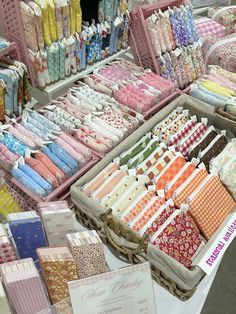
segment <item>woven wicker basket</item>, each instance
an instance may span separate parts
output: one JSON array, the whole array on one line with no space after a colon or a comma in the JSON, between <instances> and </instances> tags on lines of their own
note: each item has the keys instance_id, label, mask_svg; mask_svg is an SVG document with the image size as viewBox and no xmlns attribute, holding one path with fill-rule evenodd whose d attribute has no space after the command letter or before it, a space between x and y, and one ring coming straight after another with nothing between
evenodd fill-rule
<instances>
[{"instance_id":1,"label":"woven wicker basket","mask_svg":"<svg viewBox=\"0 0 236 314\"><path fill-rule=\"evenodd\" d=\"M141 238L125 224L121 222L118 218L100 204L85 195L81 189L81 187L92 179L100 172L115 158L122 152L133 146L139 139L153 128L158 122L162 120L178 106L182 106L186 109L190 110L192 114L197 114L199 118L204 117L208 118L209 124L213 125L218 129L224 129L226 119L216 114L215 108L189 96L185 95L181 96L164 108L156 115L146 122L98 163L71 187L71 196L76 208L76 214L80 223L88 228L97 230L103 241L113 248L118 256L121 256L132 263L139 263L148 260L151 265L153 277L158 284L165 288L172 294L181 300L186 301L193 295L202 279L204 278L205 274L199 267L194 266L189 269L185 267L167 255L147 241L147 238ZM228 122L227 126L228 135L236 133L236 124L232 122Z\"/></svg>"},{"instance_id":2,"label":"woven wicker basket","mask_svg":"<svg viewBox=\"0 0 236 314\"><path fill-rule=\"evenodd\" d=\"M142 256L140 256L141 253L146 252L148 243L147 238L143 238L133 237L133 233L130 232L130 229L123 224L113 220L110 209L106 214L101 216L101 219L104 223L105 236L101 231L101 227L97 225L95 221L77 207L76 206L75 212L78 220L80 224L87 228L92 230L96 230L99 234L104 243L114 250L116 254L120 257L124 258L133 264L137 264L145 261L146 259ZM187 301L193 295L196 290L198 285L192 289L187 291L178 286L174 281L169 278L162 272L158 269L155 266L151 265L152 278L161 286L169 291L173 295L182 301ZM130 238L128 239L136 244L136 248L132 250L128 248L121 247L113 241L112 237L110 234L110 230L112 230L120 237Z\"/></svg>"}]
</instances>

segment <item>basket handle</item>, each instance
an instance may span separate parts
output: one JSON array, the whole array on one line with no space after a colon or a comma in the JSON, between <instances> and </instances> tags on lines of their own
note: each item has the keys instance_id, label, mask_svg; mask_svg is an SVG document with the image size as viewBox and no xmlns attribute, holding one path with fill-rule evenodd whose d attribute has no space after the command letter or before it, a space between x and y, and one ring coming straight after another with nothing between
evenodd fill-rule
<instances>
[{"instance_id":1,"label":"basket handle","mask_svg":"<svg viewBox=\"0 0 236 314\"><path fill-rule=\"evenodd\" d=\"M108 241L113 248L119 251L119 252L128 256L130 260L133 255L137 255L141 253L146 251L148 244L148 236L145 236L139 239L137 237L137 247L133 249L123 247L116 243L112 237L109 226L115 225L114 224L114 220L112 215L112 211L111 209L106 212L106 213L101 215L100 218L103 222L104 231ZM127 239L127 241L131 241L129 240ZM114 231L116 234L115 230Z\"/></svg>"}]
</instances>

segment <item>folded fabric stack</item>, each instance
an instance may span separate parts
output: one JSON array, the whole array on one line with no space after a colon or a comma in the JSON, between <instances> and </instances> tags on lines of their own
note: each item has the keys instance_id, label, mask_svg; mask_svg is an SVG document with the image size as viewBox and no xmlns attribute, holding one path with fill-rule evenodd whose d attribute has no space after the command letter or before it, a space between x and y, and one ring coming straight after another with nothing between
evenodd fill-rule
<instances>
[{"instance_id":1,"label":"folded fabric stack","mask_svg":"<svg viewBox=\"0 0 236 314\"><path fill-rule=\"evenodd\" d=\"M7 314L11 314L11 312L7 297L4 289L2 283L1 279L0 281L0 309L1 313Z\"/></svg>"},{"instance_id":2,"label":"folded fabric stack","mask_svg":"<svg viewBox=\"0 0 236 314\"><path fill-rule=\"evenodd\" d=\"M95 70L93 74L84 78L84 82L92 88L109 96L113 95L116 101L144 115L155 107L160 102L176 91L176 84L172 83L149 70L146 71L142 68L126 60L122 59L121 60L113 62L102 68Z\"/></svg>"},{"instance_id":3,"label":"folded fabric stack","mask_svg":"<svg viewBox=\"0 0 236 314\"><path fill-rule=\"evenodd\" d=\"M3 225L1 223L0 226L0 264L13 261L17 259L16 253L14 248L9 238Z\"/></svg>"},{"instance_id":4,"label":"folded fabric stack","mask_svg":"<svg viewBox=\"0 0 236 314\"><path fill-rule=\"evenodd\" d=\"M233 121L236 121L236 75L233 73L223 69L217 66L209 66L208 74L191 85L190 95L212 105L216 107L219 114Z\"/></svg>"},{"instance_id":5,"label":"folded fabric stack","mask_svg":"<svg viewBox=\"0 0 236 314\"><path fill-rule=\"evenodd\" d=\"M203 47L205 61L206 65L217 65L228 71L230 71L234 73L236 73L236 35L234 34L230 34L225 37L221 38L211 38L209 37L205 39Z\"/></svg>"},{"instance_id":6,"label":"folded fabric stack","mask_svg":"<svg viewBox=\"0 0 236 314\"><path fill-rule=\"evenodd\" d=\"M179 88L183 89L187 85L195 80L205 72L205 67L198 35L193 15L192 9L190 5L186 5L179 8L167 9L169 10L163 12L160 10L154 13L146 19L146 25L154 53L157 59L161 76L178 84Z\"/></svg>"},{"instance_id":7,"label":"folded fabric stack","mask_svg":"<svg viewBox=\"0 0 236 314\"><path fill-rule=\"evenodd\" d=\"M13 197L7 185L3 176L1 174L0 183L0 213L1 221L4 221L9 213L14 213L21 212L22 210L17 202Z\"/></svg>"},{"instance_id":8,"label":"folded fabric stack","mask_svg":"<svg viewBox=\"0 0 236 314\"><path fill-rule=\"evenodd\" d=\"M210 8L208 10L208 17L217 22L225 27L226 33L227 34L235 33L236 29L236 7L235 5L233 6L229 6Z\"/></svg>"},{"instance_id":9,"label":"folded fabric stack","mask_svg":"<svg viewBox=\"0 0 236 314\"><path fill-rule=\"evenodd\" d=\"M75 260L77 267L77 271L79 279L89 277L103 273L109 271L108 267L106 263L103 244L96 231L88 231L76 233L68 234L66 236L69 248Z\"/></svg>"},{"instance_id":10,"label":"folded fabric stack","mask_svg":"<svg viewBox=\"0 0 236 314\"><path fill-rule=\"evenodd\" d=\"M88 4L83 0L68 1L64 0L39 0L35 1L20 1L20 5L23 24L26 37L26 42L29 49L29 56L35 71L38 86L43 88L50 84L77 72L85 69L86 65L100 60L116 52L122 48L127 48L129 16L128 15L126 2L122 1L102 1L96 0L92 1Z\"/></svg>"},{"instance_id":11,"label":"folded fabric stack","mask_svg":"<svg viewBox=\"0 0 236 314\"><path fill-rule=\"evenodd\" d=\"M41 217L44 227L48 242L49 246L55 246L66 245L67 241L66 240L66 235L75 232L74 219L74 215L68 206L67 201L59 201L55 202L45 202L37 204L37 208Z\"/></svg>"},{"instance_id":12,"label":"folded fabric stack","mask_svg":"<svg viewBox=\"0 0 236 314\"><path fill-rule=\"evenodd\" d=\"M218 157L223 150L229 144L225 136L216 132L213 126L207 126L205 119L198 122L195 116L190 118L188 110L177 108L166 118L153 128L152 134L148 134L143 137L132 147L124 152L94 178L82 187L83 192L106 209L112 209L112 213L141 236L149 234L151 243L170 256L187 267L190 267L193 260L203 242L211 238L228 214L232 212L235 206L235 202L222 183L217 175L208 174L209 165L212 159ZM185 204L183 209L181 204Z\"/></svg>"},{"instance_id":13,"label":"folded fabric stack","mask_svg":"<svg viewBox=\"0 0 236 314\"><path fill-rule=\"evenodd\" d=\"M226 34L225 27L217 22L209 18L205 17L200 17L200 16L195 18L196 27L198 32L199 36L204 39L206 37L212 37L221 38L225 36Z\"/></svg>"},{"instance_id":14,"label":"folded fabric stack","mask_svg":"<svg viewBox=\"0 0 236 314\"><path fill-rule=\"evenodd\" d=\"M54 123L38 112L29 110L24 112L21 122L3 126L3 132L0 137L0 154L1 166L22 184L42 199L48 195L68 178L74 174L92 159L92 154L89 148L76 141L70 136L61 131L60 122ZM67 111L61 110L60 115L65 115L67 119L65 123L69 124Z\"/></svg>"},{"instance_id":15,"label":"folded fabric stack","mask_svg":"<svg viewBox=\"0 0 236 314\"><path fill-rule=\"evenodd\" d=\"M210 165L210 173L215 174L213 175L218 175L225 186L231 194L233 197L235 201L236 199L236 160L235 156L236 152L236 143L234 139L232 142L228 143L221 153L218 156L211 160Z\"/></svg>"},{"instance_id":16,"label":"folded fabric stack","mask_svg":"<svg viewBox=\"0 0 236 314\"><path fill-rule=\"evenodd\" d=\"M68 248L66 247L50 247L48 248L38 248L37 253L43 275L52 304L59 302L67 298L69 294L67 282L72 281L78 279L76 268L76 264Z\"/></svg>"},{"instance_id":17,"label":"folded fabric stack","mask_svg":"<svg viewBox=\"0 0 236 314\"><path fill-rule=\"evenodd\" d=\"M10 46L10 42L6 39L2 37L0 37L0 50L4 49Z\"/></svg>"},{"instance_id":18,"label":"folded fabric stack","mask_svg":"<svg viewBox=\"0 0 236 314\"><path fill-rule=\"evenodd\" d=\"M47 245L46 239L42 223L39 216L33 211L26 212L9 214L7 217L9 223L9 227L19 254L20 258L27 258L31 257L35 263L35 264L39 269L38 259L36 253L36 249L39 247L43 247Z\"/></svg>"},{"instance_id":19,"label":"folded fabric stack","mask_svg":"<svg viewBox=\"0 0 236 314\"><path fill-rule=\"evenodd\" d=\"M5 115L12 117L19 116L27 103L31 101L31 97L29 91L29 86L27 69L24 63L9 58L3 57L0 60L0 122L5 122Z\"/></svg>"},{"instance_id":20,"label":"folded fabric stack","mask_svg":"<svg viewBox=\"0 0 236 314\"><path fill-rule=\"evenodd\" d=\"M0 265L0 271L7 294L11 301L11 304L15 313L22 314L28 314L37 313L43 310L50 308L49 303L47 298L41 281L40 276L31 258L27 258L29 259L25 259L3 264Z\"/></svg>"}]
</instances>

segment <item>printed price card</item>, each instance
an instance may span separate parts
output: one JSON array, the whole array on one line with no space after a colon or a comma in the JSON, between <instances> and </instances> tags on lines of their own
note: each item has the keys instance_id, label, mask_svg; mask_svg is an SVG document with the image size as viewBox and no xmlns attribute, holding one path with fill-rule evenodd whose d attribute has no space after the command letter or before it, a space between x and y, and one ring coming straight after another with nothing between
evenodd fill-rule
<instances>
[{"instance_id":1,"label":"printed price card","mask_svg":"<svg viewBox=\"0 0 236 314\"><path fill-rule=\"evenodd\" d=\"M78 280L68 283L71 300L74 314L125 314L129 313L142 314L156 314L156 309L154 296L153 283L151 277L150 267L148 262L112 271L91 277Z\"/></svg>"}]
</instances>

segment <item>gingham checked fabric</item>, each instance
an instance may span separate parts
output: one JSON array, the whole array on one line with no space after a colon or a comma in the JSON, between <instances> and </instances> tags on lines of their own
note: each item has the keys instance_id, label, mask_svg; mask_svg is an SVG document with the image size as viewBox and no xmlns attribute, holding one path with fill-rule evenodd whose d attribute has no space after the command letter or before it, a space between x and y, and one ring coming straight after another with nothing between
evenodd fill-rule
<instances>
[{"instance_id":1,"label":"gingham checked fabric","mask_svg":"<svg viewBox=\"0 0 236 314\"><path fill-rule=\"evenodd\" d=\"M168 144L170 146L174 145L174 146L178 144L178 142L182 140L196 125L196 121L191 120L189 121L188 121L182 130L181 130L173 136L170 140Z\"/></svg>"},{"instance_id":2,"label":"gingham checked fabric","mask_svg":"<svg viewBox=\"0 0 236 314\"><path fill-rule=\"evenodd\" d=\"M164 153L165 151L166 153L166 147L161 147L159 146L154 152L154 153L149 156L146 161L141 166L141 164L138 166L137 175L141 175L145 173L148 169L152 167Z\"/></svg>"},{"instance_id":3,"label":"gingham checked fabric","mask_svg":"<svg viewBox=\"0 0 236 314\"><path fill-rule=\"evenodd\" d=\"M202 187L200 191L193 197L189 204L189 209L188 213L192 216L205 238L209 240L221 224L227 215L232 212L236 204L231 196L222 184L220 180L217 176L212 176Z\"/></svg>"},{"instance_id":4,"label":"gingham checked fabric","mask_svg":"<svg viewBox=\"0 0 236 314\"><path fill-rule=\"evenodd\" d=\"M133 224L131 222L130 226L133 230L138 232L138 231L142 229L142 228L151 218L158 210L163 204L164 206L165 201L163 198L159 197L157 197L157 198L151 205L147 204L147 208L146 209L139 219Z\"/></svg>"},{"instance_id":5,"label":"gingham checked fabric","mask_svg":"<svg viewBox=\"0 0 236 314\"><path fill-rule=\"evenodd\" d=\"M199 36L203 38L206 37L210 36L212 37L221 38L225 36L225 27L218 23L210 19L205 17L201 17L201 18L196 19L196 26Z\"/></svg>"},{"instance_id":6,"label":"gingham checked fabric","mask_svg":"<svg viewBox=\"0 0 236 314\"><path fill-rule=\"evenodd\" d=\"M191 177L188 177L190 178L186 180L186 184L182 190L177 194L176 195L177 191L174 192L172 196L176 207L180 208L181 204L185 203L186 199L195 191L200 184L208 175L207 171L204 169L196 169Z\"/></svg>"},{"instance_id":7,"label":"gingham checked fabric","mask_svg":"<svg viewBox=\"0 0 236 314\"><path fill-rule=\"evenodd\" d=\"M150 180L148 184L149 185L150 185L152 181L166 166L175 156L174 152L167 150L159 160L149 169L148 170L147 175Z\"/></svg>"},{"instance_id":8,"label":"gingham checked fabric","mask_svg":"<svg viewBox=\"0 0 236 314\"><path fill-rule=\"evenodd\" d=\"M182 155L186 157L191 146L200 140L202 136L203 136L207 129L207 127L203 122L192 135L186 138L186 139L178 148L178 149L182 154Z\"/></svg>"},{"instance_id":9,"label":"gingham checked fabric","mask_svg":"<svg viewBox=\"0 0 236 314\"><path fill-rule=\"evenodd\" d=\"M148 203L155 195L153 192L147 192L144 197L141 198L141 199L131 210L125 217L121 218L122 221L127 224L131 222L143 209Z\"/></svg>"},{"instance_id":10,"label":"gingham checked fabric","mask_svg":"<svg viewBox=\"0 0 236 314\"><path fill-rule=\"evenodd\" d=\"M177 156L169 165L167 165L166 169L157 180L156 183L156 190L161 190L165 188L166 184L168 184L177 174L184 166L186 163L185 159L181 156Z\"/></svg>"},{"instance_id":11,"label":"gingham checked fabric","mask_svg":"<svg viewBox=\"0 0 236 314\"><path fill-rule=\"evenodd\" d=\"M11 300L14 309L16 313L22 314L26 314L37 313L45 309L49 309L49 303L46 296L39 274L31 258L26 258L28 259L19 260L8 263L0 265L0 271L3 278L4 285Z\"/></svg>"},{"instance_id":12,"label":"gingham checked fabric","mask_svg":"<svg viewBox=\"0 0 236 314\"><path fill-rule=\"evenodd\" d=\"M175 190L183 184L190 176L194 171L196 168L196 166L192 163L188 163L184 169L180 170L180 171L177 175L182 171L181 175L178 178L171 186L166 185L165 190L165 197L167 200L171 198Z\"/></svg>"}]
</instances>

